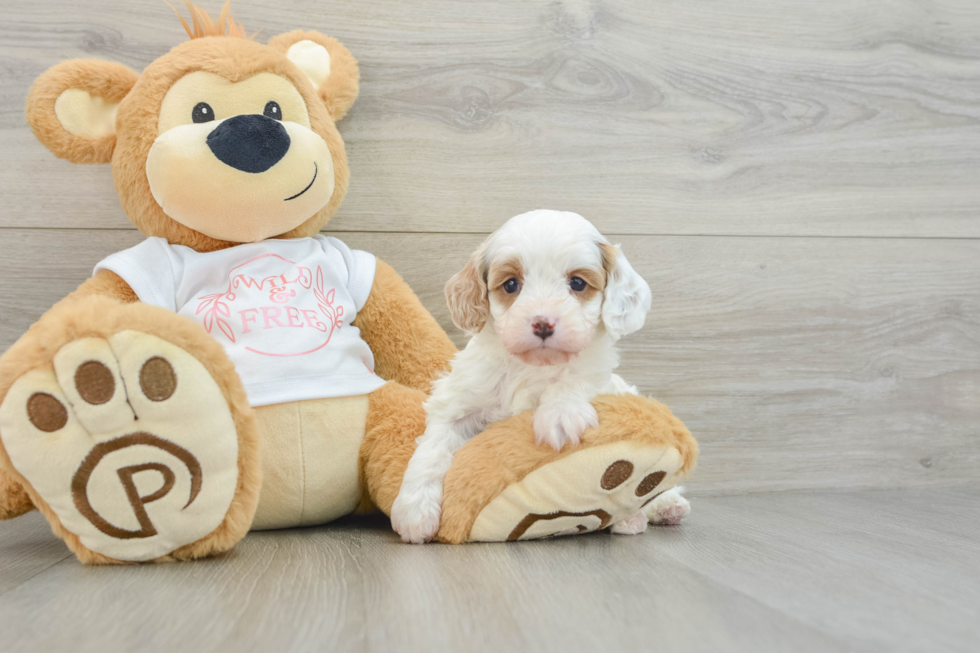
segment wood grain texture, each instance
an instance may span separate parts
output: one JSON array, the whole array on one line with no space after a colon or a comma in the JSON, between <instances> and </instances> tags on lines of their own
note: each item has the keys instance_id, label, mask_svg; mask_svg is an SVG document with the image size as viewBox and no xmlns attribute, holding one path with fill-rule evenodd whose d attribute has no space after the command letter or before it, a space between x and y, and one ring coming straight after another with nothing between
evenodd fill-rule
<instances>
[{"instance_id":1,"label":"wood grain texture","mask_svg":"<svg viewBox=\"0 0 980 653\"><path fill-rule=\"evenodd\" d=\"M0 624L5 651L70 650L110 653L127 650L426 651L644 651L975 651L980 641L975 625L980 597L980 507L978 490L942 490L785 493L699 499L689 520L679 527L656 527L637 537L597 534L537 542L418 547L402 544L384 519L347 519L327 527L251 534L224 558L193 563L119 568L86 568L69 558L0 594ZM10 555L8 542L43 525L37 514L0 524L0 560ZM44 544L61 546L49 533Z\"/></svg>"},{"instance_id":2,"label":"wood grain texture","mask_svg":"<svg viewBox=\"0 0 980 653\"><path fill-rule=\"evenodd\" d=\"M643 330L623 341L621 375L666 404L688 425L702 446L702 459L691 489L710 494L765 490L844 487L892 487L973 483L980 475L980 245L973 241L781 238L620 237L610 234L614 243L622 239L627 257L654 290L654 307ZM442 290L445 281L464 264L483 236L349 234L343 236L352 247L369 249L399 270L459 346L464 339L449 319Z\"/></svg>"},{"instance_id":3,"label":"wood grain texture","mask_svg":"<svg viewBox=\"0 0 980 653\"><path fill-rule=\"evenodd\" d=\"M976 627L980 606L980 492L969 490L819 493L756 495L695 502L696 517L684 531L669 531L657 552L694 568L724 586L738 590L820 632L879 651L972 651L980 647L980 631Z\"/></svg>"},{"instance_id":4,"label":"wood grain texture","mask_svg":"<svg viewBox=\"0 0 980 653\"><path fill-rule=\"evenodd\" d=\"M980 410L980 242L936 240L646 236L623 238L626 256L654 288L654 306L645 328L622 342L622 375L672 408L702 443L702 460L690 487L696 494L834 487L895 487L974 483L980 472L977 426ZM139 233L125 230L46 230L43 243L34 230L6 230L0 245L0 350L9 346L42 312L80 283L103 256L140 242ZM464 339L448 318L442 287L483 238L476 235L347 233L342 236L351 247L369 250L399 270L447 332L461 345Z\"/></svg>"},{"instance_id":5,"label":"wood grain texture","mask_svg":"<svg viewBox=\"0 0 980 653\"><path fill-rule=\"evenodd\" d=\"M0 522L0 596L58 563L73 557L65 545L53 535L47 523L39 513L35 512L14 522Z\"/></svg>"},{"instance_id":6,"label":"wood grain texture","mask_svg":"<svg viewBox=\"0 0 980 653\"><path fill-rule=\"evenodd\" d=\"M786 0L648 1L644 0L400 1L235 0L236 16L263 39L302 26L338 36L362 62L362 96L342 125L353 173L351 190L333 230L486 232L511 215L539 206L583 212L609 233L918 236L980 237L980 5L973 0L823 0L815 4ZM35 1L6 6L0 32L0 148L13 163L0 171L0 226L126 228L128 224L115 198L107 167L72 167L45 152L26 129L22 106L29 85L44 69L69 56L118 60L139 70L186 37L165 3L124 0Z\"/></svg>"}]
</instances>

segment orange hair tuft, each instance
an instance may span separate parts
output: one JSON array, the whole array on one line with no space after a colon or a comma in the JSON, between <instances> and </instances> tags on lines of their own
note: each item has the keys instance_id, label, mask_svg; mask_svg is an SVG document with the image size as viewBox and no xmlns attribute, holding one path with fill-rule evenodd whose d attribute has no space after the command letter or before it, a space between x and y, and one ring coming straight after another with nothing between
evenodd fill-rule
<instances>
[{"instance_id":1,"label":"orange hair tuft","mask_svg":"<svg viewBox=\"0 0 980 653\"><path fill-rule=\"evenodd\" d=\"M175 11L190 39L194 39L209 36L224 36L244 38L248 37L242 24L235 21L230 11L230 0L226 0L218 17L217 21L213 21L207 12L201 8L194 5L188 0L184 1L191 14L192 25L188 23L176 8L168 4Z\"/></svg>"}]
</instances>

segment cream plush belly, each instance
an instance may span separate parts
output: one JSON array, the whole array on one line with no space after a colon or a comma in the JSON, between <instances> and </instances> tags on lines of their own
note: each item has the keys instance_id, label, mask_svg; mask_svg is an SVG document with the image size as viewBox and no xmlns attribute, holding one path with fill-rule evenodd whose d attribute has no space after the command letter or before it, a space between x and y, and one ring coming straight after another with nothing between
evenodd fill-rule
<instances>
[{"instance_id":1,"label":"cream plush belly","mask_svg":"<svg viewBox=\"0 0 980 653\"><path fill-rule=\"evenodd\" d=\"M368 396L358 396L297 401L255 408L262 454L263 480L258 507L251 530L262 530L319 524L327 522L352 512L362 498L358 475L358 456L364 436L368 404Z\"/></svg>"}]
</instances>

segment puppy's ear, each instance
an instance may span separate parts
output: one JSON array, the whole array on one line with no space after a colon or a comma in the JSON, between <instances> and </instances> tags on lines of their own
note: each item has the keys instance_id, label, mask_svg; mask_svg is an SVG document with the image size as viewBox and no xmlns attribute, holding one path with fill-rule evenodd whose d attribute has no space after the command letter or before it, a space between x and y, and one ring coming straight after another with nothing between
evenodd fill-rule
<instances>
[{"instance_id":1,"label":"puppy's ear","mask_svg":"<svg viewBox=\"0 0 980 653\"><path fill-rule=\"evenodd\" d=\"M652 300L651 290L646 282L632 267L620 250L619 246L601 242L599 246L607 276L602 309L602 319L606 329L614 338L618 339L637 331L643 326L646 316L650 309Z\"/></svg>"},{"instance_id":2,"label":"puppy's ear","mask_svg":"<svg viewBox=\"0 0 980 653\"><path fill-rule=\"evenodd\" d=\"M347 48L335 39L313 31L296 30L277 36L269 41L269 46L279 50L307 76L324 102L335 121L341 120L353 104L359 92L359 68L356 60Z\"/></svg>"},{"instance_id":3,"label":"puppy's ear","mask_svg":"<svg viewBox=\"0 0 980 653\"><path fill-rule=\"evenodd\" d=\"M487 285L485 280L482 259L482 249L471 257L463 269L451 278L445 286L445 293L451 317L455 325L462 330L469 332L477 332L481 330L489 318L489 302Z\"/></svg>"},{"instance_id":4,"label":"puppy's ear","mask_svg":"<svg viewBox=\"0 0 980 653\"><path fill-rule=\"evenodd\" d=\"M110 163L116 142L116 129L115 118L117 106L135 84L139 76L136 72L121 64L107 61L78 59L65 61L52 67L37 79L30 90L26 104L27 119L38 140L57 156L75 163Z\"/></svg>"}]
</instances>

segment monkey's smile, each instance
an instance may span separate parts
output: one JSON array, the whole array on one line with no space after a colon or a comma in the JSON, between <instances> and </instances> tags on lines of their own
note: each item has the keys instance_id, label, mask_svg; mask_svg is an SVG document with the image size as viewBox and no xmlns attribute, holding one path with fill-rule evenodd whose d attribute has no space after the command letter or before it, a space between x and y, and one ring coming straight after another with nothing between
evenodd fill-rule
<instances>
[{"instance_id":1,"label":"monkey's smile","mask_svg":"<svg viewBox=\"0 0 980 653\"><path fill-rule=\"evenodd\" d=\"M314 174L312 179L309 183L303 190L296 194L285 199L284 201L288 201L296 198L302 195L310 189L315 181L318 173L318 167L314 161Z\"/></svg>"}]
</instances>

